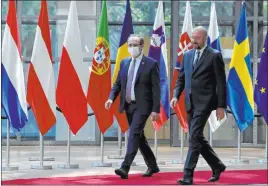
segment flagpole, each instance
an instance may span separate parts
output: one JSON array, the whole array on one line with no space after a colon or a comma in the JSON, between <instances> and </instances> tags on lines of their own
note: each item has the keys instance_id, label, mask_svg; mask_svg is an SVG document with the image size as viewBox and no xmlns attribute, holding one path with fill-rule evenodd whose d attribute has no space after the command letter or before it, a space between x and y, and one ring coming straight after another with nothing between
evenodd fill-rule
<instances>
[{"instance_id":1,"label":"flagpole","mask_svg":"<svg viewBox=\"0 0 268 186\"><path fill-rule=\"evenodd\" d=\"M184 154L184 132L182 126L180 126L180 139L181 143L180 154L180 160L172 160L172 164L184 164L184 156L183 158Z\"/></svg>"},{"instance_id":2,"label":"flagpole","mask_svg":"<svg viewBox=\"0 0 268 186\"><path fill-rule=\"evenodd\" d=\"M31 157L30 156L29 161L40 161L40 164L38 165L31 165L31 169L35 169L46 170L52 169L52 166L50 165L43 165L43 161L54 161L56 160L52 157L44 157L44 143L42 134L39 131L40 141L40 155L39 159L38 157Z\"/></svg>"},{"instance_id":3,"label":"flagpole","mask_svg":"<svg viewBox=\"0 0 268 186\"><path fill-rule=\"evenodd\" d=\"M128 129L125 133L125 156L127 154L127 150L128 142Z\"/></svg>"},{"instance_id":4,"label":"flagpole","mask_svg":"<svg viewBox=\"0 0 268 186\"><path fill-rule=\"evenodd\" d=\"M101 163L105 162L104 161L104 156L103 158L104 150L104 137L102 132L101 135Z\"/></svg>"},{"instance_id":5,"label":"flagpole","mask_svg":"<svg viewBox=\"0 0 268 186\"><path fill-rule=\"evenodd\" d=\"M118 153L120 154L116 155L110 155L109 154L108 159L124 159L124 156L122 156L122 134L121 129L118 125Z\"/></svg>"},{"instance_id":6,"label":"flagpole","mask_svg":"<svg viewBox=\"0 0 268 186\"><path fill-rule=\"evenodd\" d=\"M122 155L122 134L121 129L118 125L118 146L119 150L118 148L119 153L118 157L119 155L119 158L123 158Z\"/></svg>"},{"instance_id":7,"label":"flagpole","mask_svg":"<svg viewBox=\"0 0 268 186\"><path fill-rule=\"evenodd\" d=\"M183 157L184 155L184 132L181 126L181 158L179 163L184 163L183 159L185 158Z\"/></svg>"},{"instance_id":8,"label":"flagpole","mask_svg":"<svg viewBox=\"0 0 268 186\"><path fill-rule=\"evenodd\" d=\"M71 132L70 127L68 127L68 131L67 146L67 163L62 165L58 165L58 168L69 169L78 169L79 167L79 165L77 164L70 164L70 144Z\"/></svg>"},{"instance_id":9,"label":"flagpole","mask_svg":"<svg viewBox=\"0 0 268 186\"><path fill-rule=\"evenodd\" d=\"M157 162L157 131L155 129L155 134L154 138L155 136L154 140L155 154L156 160Z\"/></svg>"},{"instance_id":10,"label":"flagpole","mask_svg":"<svg viewBox=\"0 0 268 186\"><path fill-rule=\"evenodd\" d=\"M237 157L238 155L237 159L231 160L230 162L234 164L239 164L243 163L245 164L249 164L249 160L243 159L241 159L241 133L239 128L238 131L238 150L237 154L238 152Z\"/></svg>"},{"instance_id":11,"label":"flagpole","mask_svg":"<svg viewBox=\"0 0 268 186\"><path fill-rule=\"evenodd\" d=\"M101 131L101 161L99 162L93 162L92 165L94 167L112 167L112 163L106 162L104 162L104 135Z\"/></svg>"},{"instance_id":12,"label":"flagpole","mask_svg":"<svg viewBox=\"0 0 268 186\"><path fill-rule=\"evenodd\" d=\"M267 164L268 158L268 127L266 124L266 138L265 142L266 140L265 145L266 143L265 152L265 161Z\"/></svg>"},{"instance_id":13,"label":"flagpole","mask_svg":"<svg viewBox=\"0 0 268 186\"><path fill-rule=\"evenodd\" d=\"M52 165L45 165L43 164L44 158L44 149L43 134L42 136L41 132L39 133L40 137L40 161L39 159L40 163L39 165L31 165L31 169L47 170L52 169Z\"/></svg>"},{"instance_id":14,"label":"flagpole","mask_svg":"<svg viewBox=\"0 0 268 186\"><path fill-rule=\"evenodd\" d=\"M155 136L154 140L155 154L156 160L158 165L164 165L167 163L164 161L157 161L158 156L157 158L158 154L158 134L156 128L155 130Z\"/></svg>"},{"instance_id":15,"label":"flagpole","mask_svg":"<svg viewBox=\"0 0 268 186\"><path fill-rule=\"evenodd\" d=\"M7 141L6 143L7 147L7 151L6 149L7 153L7 168L10 167L10 146L9 142L10 138L10 128L9 121L7 118Z\"/></svg>"},{"instance_id":16,"label":"flagpole","mask_svg":"<svg viewBox=\"0 0 268 186\"><path fill-rule=\"evenodd\" d=\"M241 160L241 133L239 129L238 130L238 157L237 161L240 162Z\"/></svg>"},{"instance_id":17,"label":"flagpole","mask_svg":"<svg viewBox=\"0 0 268 186\"><path fill-rule=\"evenodd\" d=\"M125 155L123 157L124 160L126 153L127 155L128 138L128 134L129 128L125 133ZM137 164L133 161L131 165L132 166L136 166ZM118 164L116 165L121 166L122 162L122 161L116 163Z\"/></svg>"},{"instance_id":18,"label":"flagpole","mask_svg":"<svg viewBox=\"0 0 268 186\"><path fill-rule=\"evenodd\" d=\"M265 143L264 158L264 159L257 160L257 163L267 164L268 160L268 125L266 125L266 132Z\"/></svg>"},{"instance_id":19,"label":"flagpole","mask_svg":"<svg viewBox=\"0 0 268 186\"><path fill-rule=\"evenodd\" d=\"M6 119L7 121L7 134L6 139L7 137L6 142L6 154L7 158L6 163L6 167L2 167L4 168L1 170L6 171L13 171L18 170L18 166L12 166L11 168L10 163L10 142L9 144L10 140L10 124L8 119Z\"/></svg>"}]
</instances>

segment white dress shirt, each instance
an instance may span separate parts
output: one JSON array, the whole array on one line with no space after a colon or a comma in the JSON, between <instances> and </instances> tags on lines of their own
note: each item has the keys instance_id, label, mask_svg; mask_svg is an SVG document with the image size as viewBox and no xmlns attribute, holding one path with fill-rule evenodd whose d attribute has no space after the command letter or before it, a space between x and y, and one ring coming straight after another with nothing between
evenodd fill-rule
<instances>
[{"instance_id":1,"label":"white dress shirt","mask_svg":"<svg viewBox=\"0 0 268 186\"><path fill-rule=\"evenodd\" d=\"M207 43L204 47L198 50L197 48L195 52L195 57L194 62L197 56L197 52L200 52L199 56L199 60L200 59L204 51L207 46Z\"/></svg>"},{"instance_id":2,"label":"white dress shirt","mask_svg":"<svg viewBox=\"0 0 268 186\"><path fill-rule=\"evenodd\" d=\"M138 69L140 65L141 61L143 57L143 53L141 54L140 55L140 56L136 58L134 73L134 75L131 88L131 100L133 101L137 100L135 98L135 94L134 89L135 81ZM133 64L134 66L133 60L134 62L134 58L132 58L129 68L129 70L132 66ZM129 71L128 69L128 73L129 75Z\"/></svg>"}]
</instances>

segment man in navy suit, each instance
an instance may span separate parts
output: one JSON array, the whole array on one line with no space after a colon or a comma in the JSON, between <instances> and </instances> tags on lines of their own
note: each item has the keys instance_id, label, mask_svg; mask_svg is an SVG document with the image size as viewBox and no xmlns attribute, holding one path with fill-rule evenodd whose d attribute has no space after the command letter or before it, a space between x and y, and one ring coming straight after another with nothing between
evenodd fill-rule
<instances>
[{"instance_id":1,"label":"man in navy suit","mask_svg":"<svg viewBox=\"0 0 268 186\"><path fill-rule=\"evenodd\" d=\"M116 82L113 85L108 101L104 104L106 109L110 109L112 103L120 93L120 105L119 112L126 112L127 117L130 128L128 140L127 152L120 169L116 169L115 173L123 179L127 179L130 167L139 149L149 169L141 176L150 177L155 173L159 172L155 157L148 143L144 134L144 128L147 120L150 115L153 122L159 119L160 105L160 81L159 66L158 62L153 59L143 55L144 39L138 35L131 35L128 39L128 50L132 57L122 60Z\"/></svg>"},{"instance_id":2,"label":"man in navy suit","mask_svg":"<svg viewBox=\"0 0 268 186\"><path fill-rule=\"evenodd\" d=\"M209 180L209 182L213 182L219 180L221 173L227 168L218 157L204 137L203 131L207 120L213 110L216 110L218 121L224 118L226 103L226 78L224 64L221 53L206 45L207 39L207 30L203 27L199 26L194 29L192 35L192 43L194 48L184 54L182 63L179 72L179 76L176 82L172 99L170 103L172 109L176 105L181 94L185 89L185 99L189 129L189 147L184 169L184 177L176 182L182 185L191 185L193 182L193 175L200 153L211 167L213 172L212 176Z\"/></svg>"}]
</instances>

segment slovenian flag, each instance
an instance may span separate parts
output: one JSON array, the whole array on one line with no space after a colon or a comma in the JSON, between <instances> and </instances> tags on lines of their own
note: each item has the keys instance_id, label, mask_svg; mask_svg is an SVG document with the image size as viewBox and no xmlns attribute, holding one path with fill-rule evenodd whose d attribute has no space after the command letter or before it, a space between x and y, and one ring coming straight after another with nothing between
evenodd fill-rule
<instances>
[{"instance_id":1,"label":"slovenian flag","mask_svg":"<svg viewBox=\"0 0 268 186\"><path fill-rule=\"evenodd\" d=\"M170 118L169 97L168 75L167 54L166 41L165 28L164 19L163 6L163 2L159 0L159 3L157 11L153 28L153 32L152 34L149 52L149 57L153 58L159 62L160 71L160 75L161 97L160 118L158 121L154 122L153 123L155 130L159 130L164 123Z\"/></svg>"},{"instance_id":2,"label":"slovenian flag","mask_svg":"<svg viewBox=\"0 0 268 186\"><path fill-rule=\"evenodd\" d=\"M24 127L28 119L27 108L26 96L25 91L25 84L23 70L23 66L21 56L20 45L20 41L18 29L16 12L15 1L11 0L9 3L9 8L7 18L7 22L5 28L3 39L2 58L1 72L2 82L2 105L7 115L9 121L12 127L18 131Z\"/></svg>"}]
</instances>

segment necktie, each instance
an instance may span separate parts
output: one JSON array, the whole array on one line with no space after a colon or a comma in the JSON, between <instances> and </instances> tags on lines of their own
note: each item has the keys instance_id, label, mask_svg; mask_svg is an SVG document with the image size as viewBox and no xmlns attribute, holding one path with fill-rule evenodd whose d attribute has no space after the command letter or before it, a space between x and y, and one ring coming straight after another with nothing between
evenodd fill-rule
<instances>
[{"instance_id":1,"label":"necktie","mask_svg":"<svg viewBox=\"0 0 268 186\"><path fill-rule=\"evenodd\" d=\"M134 76L135 65L136 59L134 59L130 65L128 75L126 89L126 100L129 104L131 101L131 92L132 84Z\"/></svg>"},{"instance_id":2,"label":"necktie","mask_svg":"<svg viewBox=\"0 0 268 186\"><path fill-rule=\"evenodd\" d=\"M200 51L197 51L196 53L196 57L193 64L193 71L194 69L194 68L197 63L199 59L200 53Z\"/></svg>"}]
</instances>

